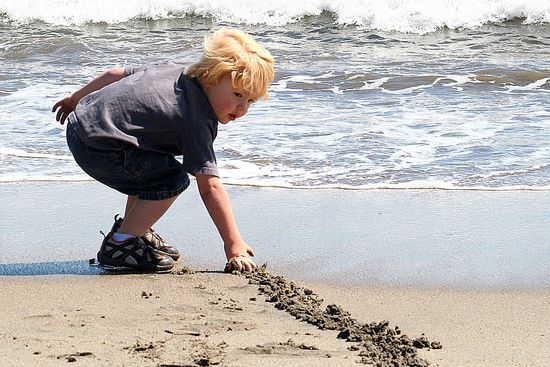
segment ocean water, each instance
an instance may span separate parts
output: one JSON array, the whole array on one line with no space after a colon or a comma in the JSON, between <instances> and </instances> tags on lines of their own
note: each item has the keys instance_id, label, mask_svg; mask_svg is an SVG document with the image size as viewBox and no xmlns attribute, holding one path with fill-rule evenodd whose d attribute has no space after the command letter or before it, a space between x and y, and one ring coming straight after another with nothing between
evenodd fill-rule
<instances>
[{"instance_id":1,"label":"ocean water","mask_svg":"<svg viewBox=\"0 0 550 367\"><path fill-rule=\"evenodd\" d=\"M73 161L66 146L63 129L50 111L53 104L111 66L139 65L168 60L190 64L199 58L203 36L223 26L237 27L249 32L276 57L276 75L268 101L257 102L243 119L221 128L215 145L223 181L230 184L286 187L360 189L389 188L430 188L476 190L550 190L550 2L546 0L482 0L304 1L126 0L120 1L0 0L0 182L27 181L69 181L90 180Z\"/></svg>"}]
</instances>

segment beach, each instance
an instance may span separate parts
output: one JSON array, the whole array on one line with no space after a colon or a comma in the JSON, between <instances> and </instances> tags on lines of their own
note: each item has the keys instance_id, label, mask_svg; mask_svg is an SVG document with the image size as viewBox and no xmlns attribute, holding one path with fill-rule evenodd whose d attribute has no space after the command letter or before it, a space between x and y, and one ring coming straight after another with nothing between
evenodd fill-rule
<instances>
[{"instance_id":1,"label":"beach","mask_svg":"<svg viewBox=\"0 0 550 367\"><path fill-rule=\"evenodd\" d=\"M256 249L258 265L266 263L268 271L312 292L323 300L321 309L335 303L360 324L380 323L385 320L412 339L423 337L441 344L442 349L418 348L418 357L436 366L544 366L549 364L550 294L547 253L549 196L547 192L470 192L435 190L300 190L227 186L244 239ZM259 365L336 366L355 365L362 360L360 344L337 338L339 330L322 330L278 308L246 277L222 273L224 262L221 244L192 184L155 228L166 238L177 244L184 257L178 263L179 274L131 274L107 271L88 261L94 258L102 238L98 230L109 231L111 218L123 208L123 197L93 182L77 183L21 183L0 185L5 202L1 215L0 282L2 317L0 364L8 366L60 365L74 360L80 365L131 366Z\"/></svg>"},{"instance_id":2,"label":"beach","mask_svg":"<svg viewBox=\"0 0 550 367\"><path fill-rule=\"evenodd\" d=\"M126 0L107 2L0 0L0 136L0 311L0 366L57 366L69 364L88 366L432 366L451 367L550 366L550 127L550 4L541 0L396 0L389 2L357 0L310 1ZM220 175L229 193L240 232L256 253L257 272L243 275L226 274L223 244L199 197L194 181L154 228L183 254L172 273L138 274L99 266L95 258L102 240L125 205L125 197L91 180L75 162L66 144L66 131L51 112L53 105L111 67L139 67L172 61L188 68L202 56L204 37L223 27L243 29L275 57L275 78L269 88L269 100L256 102L243 119L219 127L215 148Z\"/></svg>"}]
</instances>

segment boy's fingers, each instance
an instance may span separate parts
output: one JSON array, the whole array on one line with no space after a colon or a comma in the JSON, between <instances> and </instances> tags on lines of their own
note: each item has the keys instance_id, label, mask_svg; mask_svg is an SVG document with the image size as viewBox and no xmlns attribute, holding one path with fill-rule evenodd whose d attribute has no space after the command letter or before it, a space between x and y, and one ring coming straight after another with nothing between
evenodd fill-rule
<instances>
[{"instance_id":1,"label":"boy's fingers","mask_svg":"<svg viewBox=\"0 0 550 367\"><path fill-rule=\"evenodd\" d=\"M234 258L230 258L227 263L224 271L227 272L231 272L235 270L241 273L242 267L240 260L239 261L238 257L232 257Z\"/></svg>"},{"instance_id":2,"label":"boy's fingers","mask_svg":"<svg viewBox=\"0 0 550 367\"><path fill-rule=\"evenodd\" d=\"M250 271L254 270L257 267L254 261L250 260L248 264L249 266L250 267L246 270Z\"/></svg>"},{"instance_id":3,"label":"boy's fingers","mask_svg":"<svg viewBox=\"0 0 550 367\"><path fill-rule=\"evenodd\" d=\"M64 108L60 108L58 112L57 113L56 117L56 121L60 121L62 120L62 116L64 112L63 109ZM62 124L64 123L62 122L61 122Z\"/></svg>"},{"instance_id":4,"label":"boy's fingers","mask_svg":"<svg viewBox=\"0 0 550 367\"><path fill-rule=\"evenodd\" d=\"M53 107L52 108L52 112L56 112L54 111L60 107L61 107L62 109L65 103L65 99L62 99L55 103Z\"/></svg>"},{"instance_id":5,"label":"boy's fingers","mask_svg":"<svg viewBox=\"0 0 550 367\"><path fill-rule=\"evenodd\" d=\"M238 272L242 272L243 268L243 265L241 261L240 260L236 260L238 261L235 261L235 263L237 267Z\"/></svg>"},{"instance_id":6,"label":"boy's fingers","mask_svg":"<svg viewBox=\"0 0 550 367\"><path fill-rule=\"evenodd\" d=\"M226 266L226 270L224 271L230 272L233 270L240 272L246 271L250 272L252 271L257 267L255 263L245 255L238 255L240 256L236 256L230 260Z\"/></svg>"},{"instance_id":7,"label":"boy's fingers","mask_svg":"<svg viewBox=\"0 0 550 367\"><path fill-rule=\"evenodd\" d=\"M256 269L256 264L251 259L247 258L243 258L243 264L246 271L251 272L255 267Z\"/></svg>"}]
</instances>

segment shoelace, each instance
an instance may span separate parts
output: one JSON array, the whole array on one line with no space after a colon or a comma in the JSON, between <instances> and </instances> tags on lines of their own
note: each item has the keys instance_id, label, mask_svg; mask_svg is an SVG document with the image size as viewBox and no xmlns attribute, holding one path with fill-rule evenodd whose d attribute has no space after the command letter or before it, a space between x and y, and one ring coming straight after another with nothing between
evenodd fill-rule
<instances>
[{"instance_id":1,"label":"shoelace","mask_svg":"<svg viewBox=\"0 0 550 367\"><path fill-rule=\"evenodd\" d=\"M155 232L153 228L150 228L149 231L153 237L154 238L163 243L165 243L165 242L161 236L156 232Z\"/></svg>"}]
</instances>

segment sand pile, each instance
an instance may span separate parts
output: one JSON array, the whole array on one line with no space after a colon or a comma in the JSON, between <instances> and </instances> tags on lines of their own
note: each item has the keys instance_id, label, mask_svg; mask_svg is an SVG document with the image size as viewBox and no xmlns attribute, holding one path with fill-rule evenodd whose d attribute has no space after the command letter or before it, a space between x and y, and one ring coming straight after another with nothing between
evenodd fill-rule
<instances>
[{"instance_id":1,"label":"sand pile","mask_svg":"<svg viewBox=\"0 0 550 367\"><path fill-rule=\"evenodd\" d=\"M417 356L417 350L423 348L442 349L440 342L430 342L423 334L420 338L412 339L402 333L398 326L391 328L388 321L360 324L346 311L334 304L330 304L323 308L323 301L310 289L301 287L281 276L271 274L264 266L251 273L244 273L250 283L258 286L259 292L265 296L267 301L273 303L275 308L286 311L299 320L316 326L321 329L334 330L339 331L338 338L344 339L351 344L348 349L352 351L358 351L361 363L376 366L406 366L419 367L428 366L429 362Z\"/></svg>"}]
</instances>

